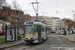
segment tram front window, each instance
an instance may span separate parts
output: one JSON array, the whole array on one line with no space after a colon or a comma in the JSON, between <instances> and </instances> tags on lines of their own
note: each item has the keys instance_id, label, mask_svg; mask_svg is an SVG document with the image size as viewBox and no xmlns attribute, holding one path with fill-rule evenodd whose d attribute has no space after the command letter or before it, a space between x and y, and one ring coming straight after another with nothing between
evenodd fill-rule
<instances>
[{"instance_id":1,"label":"tram front window","mask_svg":"<svg viewBox=\"0 0 75 50\"><path fill-rule=\"evenodd\" d=\"M25 33L29 33L27 34L34 33L36 30L36 26L30 25L32 26L25 26Z\"/></svg>"}]
</instances>

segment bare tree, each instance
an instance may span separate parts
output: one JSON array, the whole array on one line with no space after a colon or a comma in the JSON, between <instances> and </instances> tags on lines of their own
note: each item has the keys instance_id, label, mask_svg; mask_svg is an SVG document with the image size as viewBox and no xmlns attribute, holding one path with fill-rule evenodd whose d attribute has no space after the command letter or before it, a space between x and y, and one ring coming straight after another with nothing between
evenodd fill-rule
<instances>
[{"instance_id":1,"label":"bare tree","mask_svg":"<svg viewBox=\"0 0 75 50\"><path fill-rule=\"evenodd\" d=\"M20 7L20 6L17 2L16 0L13 0L12 4L13 8L15 8L17 10L21 10Z\"/></svg>"},{"instance_id":2,"label":"bare tree","mask_svg":"<svg viewBox=\"0 0 75 50\"><path fill-rule=\"evenodd\" d=\"M17 2L18 1L14 0L12 3L13 8L17 9L16 10L17 18L17 25L22 25L23 25L25 21L29 21L30 20L29 16L31 15L26 15L22 14L20 17L18 16L19 14L20 9L21 11L20 6ZM20 23L21 24L19 24L19 23Z\"/></svg>"},{"instance_id":3,"label":"bare tree","mask_svg":"<svg viewBox=\"0 0 75 50\"><path fill-rule=\"evenodd\" d=\"M1 18L5 21L9 21L9 14L8 16L9 12L8 12L10 8L10 6L5 0L2 4L2 10L0 10L1 14L0 13L0 18Z\"/></svg>"},{"instance_id":4,"label":"bare tree","mask_svg":"<svg viewBox=\"0 0 75 50\"><path fill-rule=\"evenodd\" d=\"M13 0L12 5L13 8L16 9L17 20L15 21L17 21L17 25L19 25L19 15L18 17L19 12L21 9L20 10L20 5L18 4L16 0Z\"/></svg>"}]
</instances>

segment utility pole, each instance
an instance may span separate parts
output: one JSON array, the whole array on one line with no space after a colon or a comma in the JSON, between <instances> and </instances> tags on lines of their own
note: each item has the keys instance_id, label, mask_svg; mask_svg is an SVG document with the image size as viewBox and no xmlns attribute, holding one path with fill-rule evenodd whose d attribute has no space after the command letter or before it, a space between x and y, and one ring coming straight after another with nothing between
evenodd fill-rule
<instances>
[{"instance_id":1,"label":"utility pole","mask_svg":"<svg viewBox=\"0 0 75 50\"><path fill-rule=\"evenodd\" d=\"M57 1L56 12L57 15L58 13L58 0Z\"/></svg>"},{"instance_id":2,"label":"utility pole","mask_svg":"<svg viewBox=\"0 0 75 50\"><path fill-rule=\"evenodd\" d=\"M37 22L38 12L38 7L39 1L38 3L37 0L36 0L37 1L35 2L31 2L32 5L36 15L36 20ZM37 4L37 8L36 10L33 4Z\"/></svg>"}]
</instances>

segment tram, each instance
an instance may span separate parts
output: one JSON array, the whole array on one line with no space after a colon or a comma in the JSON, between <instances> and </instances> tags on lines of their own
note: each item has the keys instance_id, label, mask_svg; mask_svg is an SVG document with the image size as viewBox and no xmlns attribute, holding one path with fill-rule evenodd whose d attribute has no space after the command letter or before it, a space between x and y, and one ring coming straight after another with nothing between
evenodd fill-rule
<instances>
[{"instance_id":1,"label":"tram","mask_svg":"<svg viewBox=\"0 0 75 50\"><path fill-rule=\"evenodd\" d=\"M28 21L24 23L25 29L25 35L24 40L26 44L31 43L39 43L47 39L47 25L44 24L40 22L30 21Z\"/></svg>"}]
</instances>

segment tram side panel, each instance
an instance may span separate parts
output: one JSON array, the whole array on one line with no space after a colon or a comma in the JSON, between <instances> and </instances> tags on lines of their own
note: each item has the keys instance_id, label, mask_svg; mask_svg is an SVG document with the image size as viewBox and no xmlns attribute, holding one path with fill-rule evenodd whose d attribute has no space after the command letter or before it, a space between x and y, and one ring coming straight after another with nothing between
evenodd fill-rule
<instances>
[{"instance_id":1,"label":"tram side panel","mask_svg":"<svg viewBox=\"0 0 75 50\"><path fill-rule=\"evenodd\" d=\"M47 36L47 34L46 27L42 26L42 40L46 40Z\"/></svg>"},{"instance_id":2,"label":"tram side panel","mask_svg":"<svg viewBox=\"0 0 75 50\"><path fill-rule=\"evenodd\" d=\"M35 43L38 43L38 34L37 31L33 37L34 41L31 42Z\"/></svg>"},{"instance_id":3,"label":"tram side panel","mask_svg":"<svg viewBox=\"0 0 75 50\"><path fill-rule=\"evenodd\" d=\"M37 29L38 35L38 42L41 42L42 40L41 28L42 28L41 25L37 25Z\"/></svg>"}]
</instances>

